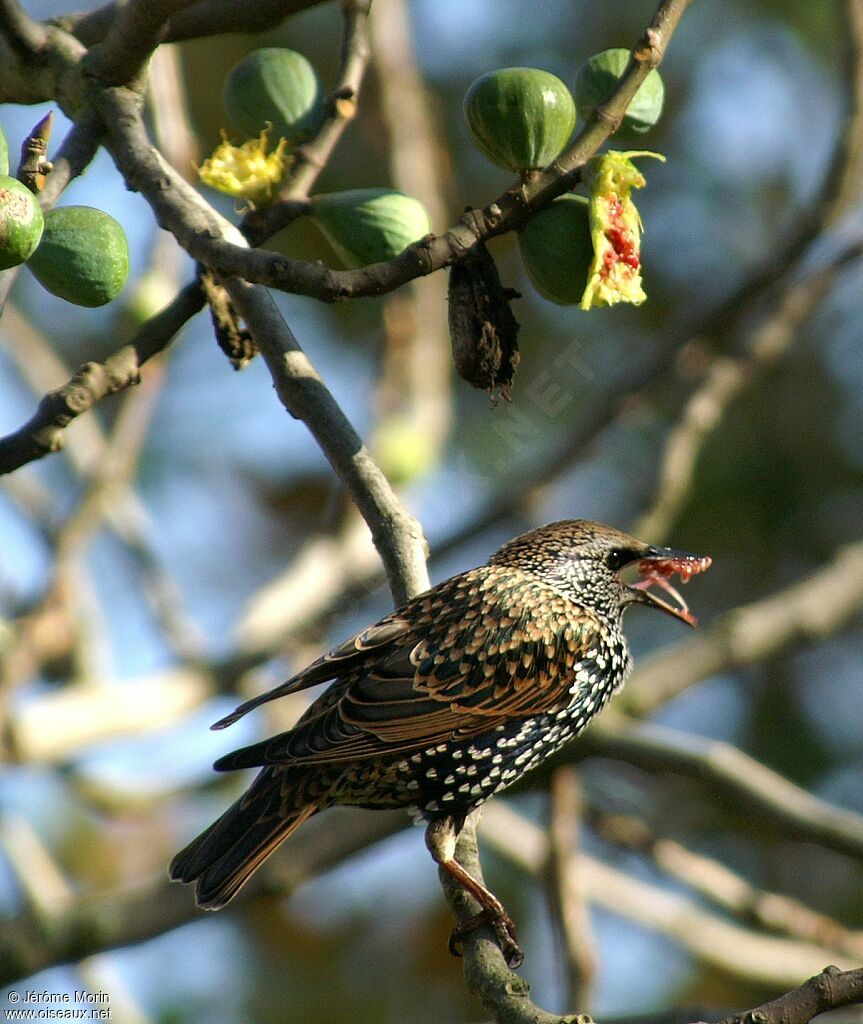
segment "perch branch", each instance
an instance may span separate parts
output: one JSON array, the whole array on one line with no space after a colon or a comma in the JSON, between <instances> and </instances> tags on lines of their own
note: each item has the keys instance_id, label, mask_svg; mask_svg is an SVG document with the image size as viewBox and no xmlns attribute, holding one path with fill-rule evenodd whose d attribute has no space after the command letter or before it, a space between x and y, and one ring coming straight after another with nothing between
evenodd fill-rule
<instances>
[{"instance_id":1,"label":"perch branch","mask_svg":"<svg viewBox=\"0 0 863 1024\"><path fill-rule=\"evenodd\" d=\"M106 85L122 85L132 82L141 76L151 55L162 40L170 17L196 0L129 0L118 8L103 39L91 49L84 61L88 73Z\"/></svg>"}]
</instances>

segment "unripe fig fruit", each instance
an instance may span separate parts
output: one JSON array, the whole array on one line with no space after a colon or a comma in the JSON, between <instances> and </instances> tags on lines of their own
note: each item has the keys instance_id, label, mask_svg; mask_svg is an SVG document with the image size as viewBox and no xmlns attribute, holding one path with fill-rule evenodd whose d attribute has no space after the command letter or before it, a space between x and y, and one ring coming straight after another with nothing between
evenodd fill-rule
<instances>
[{"instance_id":1,"label":"unripe fig fruit","mask_svg":"<svg viewBox=\"0 0 863 1024\"><path fill-rule=\"evenodd\" d=\"M403 193L386 188L352 190L312 196L312 216L329 243L348 268L355 268L377 262L388 261L403 251L408 245L430 233L431 227L428 212L419 201Z\"/></svg>"},{"instance_id":2,"label":"unripe fig fruit","mask_svg":"<svg viewBox=\"0 0 863 1024\"><path fill-rule=\"evenodd\" d=\"M475 80L468 89L464 101L464 112L474 141L480 150L496 164L521 173L546 166L559 154L571 136L576 120L575 104L567 87L559 78L546 71L528 68L506 68L490 72Z\"/></svg>"},{"instance_id":3,"label":"unripe fig fruit","mask_svg":"<svg viewBox=\"0 0 863 1024\"><path fill-rule=\"evenodd\" d=\"M128 242L122 227L114 218L100 210L83 206L69 206L52 209L45 216L45 228L41 242L28 264L39 282L50 292L74 304L89 307L101 306L113 299L122 289L128 276L129 264Z\"/></svg>"},{"instance_id":4,"label":"unripe fig fruit","mask_svg":"<svg viewBox=\"0 0 863 1024\"><path fill-rule=\"evenodd\" d=\"M585 288L593 253L589 222L589 204L585 198L571 194L566 194L554 200L550 205L533 216L519 234L519 250L529 277L539 293L551 301L561 305L579 304Z\"/></svg>"},{"instance_id":5,"label":"unripe fig fruit","mask_svg":"<svg viewBox=\"0 0 863 1024\"><path fill-rule=\"evenodd\" d=\"M44 217L39 202L30 190L16 179L4 175L0 177L0 271L19 265L29 259L39 245L43 232Z\"/></svg>"},{"instance_id":6,"label":"unripe fig fruit","mask_svg":"<svg viewBox=\"0 0 863 1024\"><path fill-rule=\"evenodd\" d=\"M594 55L580 68L575 81L575 93L579 114L585 119L591 115L595 107L608 99L629 63L630 52L622 48L613 48ZM658 71L653 69L639 88L629 105L621 126L638 132L645 132L657 122L661 114L664 98L664 86Z\"/></svg>"},{"instance_id":7,"label":"unripe fig fruit","mask_svg":"<svg viewBox=\"0 0 863 1024\"><path fill-rule=\"evenodd\" d=\"M233 125L250 137L258 137L268 124L272 125L271 136L276 142L283 137L291 147L305 142L315 134L323 119L323 92L315 70L302 54L286 48L269 47L252 51L232 69L225 82L223 98L226 111Z\"/></svg>"}]
</instances>

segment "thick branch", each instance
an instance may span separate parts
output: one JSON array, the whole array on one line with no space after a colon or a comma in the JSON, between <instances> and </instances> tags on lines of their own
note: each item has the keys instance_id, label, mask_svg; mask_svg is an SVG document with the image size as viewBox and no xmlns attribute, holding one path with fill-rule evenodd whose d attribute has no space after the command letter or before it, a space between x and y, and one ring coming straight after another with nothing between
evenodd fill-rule
<instances>
[{"instance_id":1,"label":"thick branch","mask_svg":"<svg viewBox=\"0 0 863 1024\"><path fill-rule=\"evenodd\" d=\"M107 85L122 85L130 83L140 76L150 56L163 39L169 18L183 8L190 6L196 0L128 0L116 13L103 40L91 50L85 61L89 73Z\"/></svg>"},{"instance_id":2,"label":"thick branch","mask_svg":"<svg viewBox=\"0 0 863 1024\"><path fill-rule=\"evenodd\" d=\"M818 1014L840 1007L863 1002L863 968L843 972L834 966L827 966L822 973L811 978L800 987L770 1002L751 1010L735 1014L724 1019L720 1024L806 1024Z\"/></svg>"},{"instance_id":3,"label":"thick branch","mask_svg":"<svg viewBox=\"0 0 863 1024\"><path fill-rule=\"evenodd\" d=\"M85 51L83 46L72 36L57 28L34 21L25 14L17 0L0 0L0 102L33 103L49 100L55 101L68 113L78 109L83 95L83 87L78 65Z\"/></svg>"},{"instance_id":4,"label":"thick branch","mask_svg":"<svg viewBox=\"0 0 863 1024\"><path fill-rule=\"evenodd\" d=\"M171 17L163 34L163 42L174 42L227 33L258 33L276 27L290 15L318 4L323 0L255 0L254 4L245 0L198 0ZM55 19L55 23L76 36L88 48L104 39L124 5L116 1L90 12L65 16Z\"/></svg>"},{"instance_id":5,"label":"thick branch","mask_svg":"<svg viewBox=\"0 0 863 1024\"><path fill-rule=\"evenodd\" d=\"M36 57L47 43L47 31L44 26L27 15L17 0L0 0L0 33L15 53L26 60Z\"/></svg>"}]
</instances>

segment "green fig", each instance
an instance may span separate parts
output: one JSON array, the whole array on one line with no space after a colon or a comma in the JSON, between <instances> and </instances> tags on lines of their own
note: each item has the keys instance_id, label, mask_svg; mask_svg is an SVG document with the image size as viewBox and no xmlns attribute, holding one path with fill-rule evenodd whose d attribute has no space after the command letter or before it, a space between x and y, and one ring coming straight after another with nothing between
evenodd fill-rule
<instances>
[{"instance_id":1,"label":"green fig","mask_svg":"<svg viewBox=\"0 0 863 1024\"><path fill-rule=\"evenodd\" d=\"M104 305L118 295L125 283L129 268L128 242L122 227L114 218L100 210L83 206L70 206L52 209L45 216L45 228L41 242L28 264L38 281L50 292L74 304L89 307Z\"/></svg>"},{"instance_id":2,"label":"green fig","mask_svg":"<svg viewBox=\"0 0 863 1024\"><path fill-rule=\"evenodd\" d=\"M592 56L580 69L576 77L575 92L579 114L585 119L590 116L595 108L607 100L625 71L630 59L630 51L622 48L612 48ZM655 125L661 115L664 98L664 87L659 71L652 69L630 103L621 125L637 132L645 132Z\"/></svg>"},{"instance_id":3,"label":"green fig","mask_svg":"<svg viewBox=\"0 0 863 1024\"><path fill-rule=\"evenodd\" d=\"M574 305L580 302L586 286L593 253L589 221L589 205L587 199L570 193L557 198L548 206L531 217L519 235L519 250L529 277L540 294L551 301L561 305Z\"/></svg>"},{"instance_id":4,"label":"green fig","mask_svg":"<svg viewBox=\"0 0 863 1024\"><path fill-rule=\"evenodd\" d=\"M5 134L0 125L0 176L7 176L9 172L9 167L8 144Z\"/></svg>"},{"instance_id":5,"label":"green fig","mask_svg":"<svg viewBox=\"0 0 863 1024\"><path fill-rule=\"evenodd\" d=\"M480 150L496 164L521 173L546 166L561 152L572 134L576 119L575 104L569 91L561 80L549 72L528 68L504 68L486 74L474 81L468 89L464 101L464 112L473 139Z\"/></svg>"},{"instance_id":6,"label":"green fig","mask_svg":"<svg viewBox=\"0 0 863 1024\"><path fill-rule=\"evenodd\" d=\"M29 259L39 245L43 232L44 218L39 202L30 190L16 179L4 175L0 177L0 271L22 264Z\"/></svg>"},{"instance_id":7,"label":"green fig","mask_svg":"<svg viewBox=\"0 0 863 1024\"><path fill-rule=\"evenodd\" d=\"M302 54L286 48L268 47L251 52L233 68L226 79L223 98L226 111L233 125L249 137L256 138L268 125L272 125L272 138L277 141L283 137L291 147L309 140L319 128L324 116L324 95L315 70Z\"/></svg>"},{"instance_id":8,"label":"green fig","mask_svg":"<svg viewBox=\"0 0 863 1024\"><path fill-rule=\"evenodd\" d=\"M348 268L354 268L392 259L412 243L430 233L431 227L428 212L419 201L403 193L387 189L377 188L353 190L313 196L311 200L313 218L332 247Z\"/></svg>"}]
</instances>

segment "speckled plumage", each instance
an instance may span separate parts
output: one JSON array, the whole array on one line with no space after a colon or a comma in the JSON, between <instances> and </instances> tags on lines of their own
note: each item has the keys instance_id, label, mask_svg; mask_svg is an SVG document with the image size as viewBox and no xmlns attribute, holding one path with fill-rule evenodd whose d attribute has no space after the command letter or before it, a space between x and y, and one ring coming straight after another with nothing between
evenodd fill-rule
<instances>
[{"instance_id":1,"label":"speckled plumage","mask_svg":"<svg viewBox=\"0 0 863 1024\"><path fill-rule=\"evenodd\" d=\"M197 881L197 902L208 909L222 906L276 846L312 814L336 803L373 808L405 807L432 823L448 820L456 834L468 813L490 796L509 785L578 733L623 683L631 663L621 624L623 608L631 602L649 603L680 616L680 612L646 591L624 584L617 573L625 564L695 557L650 546L609 527L585 521L567 521L543 527L510 541L485 565L447 580L329 652L283 685L242 705L215 727L223 728L262 703L325 681L332 682L289 731L224 756L215 764L219 771L257 766L262 769L246 794L172 862L171 876L181 881Z\"/></svg>"}]
</instances>

